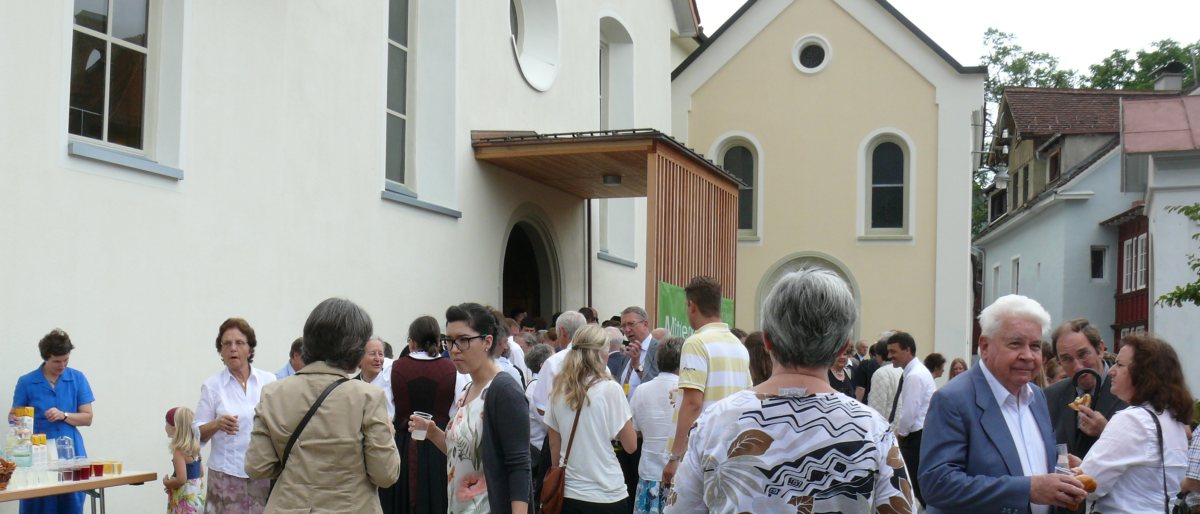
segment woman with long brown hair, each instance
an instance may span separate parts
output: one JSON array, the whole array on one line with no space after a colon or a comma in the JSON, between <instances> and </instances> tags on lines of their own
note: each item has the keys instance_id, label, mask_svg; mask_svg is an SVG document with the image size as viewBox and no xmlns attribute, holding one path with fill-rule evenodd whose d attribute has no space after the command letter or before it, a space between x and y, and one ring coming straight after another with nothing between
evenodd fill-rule
<instances>
[{"instance_id":1,"label":"woman with long brown hair","mask_svg":"<svg viewBox=\"0 0 1200 514\"><path fill-rule=\"evenodd\" d=\"M630 509L627 489L622 471L613 451L611 440L619 438L625 453L633 453L637 447L637 437L631 421L632 415L621 385L613 381L606 364L607 338L603 329L597 325L585 325L576 332L561 371L554 379L545 418L550 448L554 466L562 465L569 445L570 455L566 465L563 514L580 513L629 513Z\"/></svg>"},{"instance_id":2,"label":"woman with long brown hair","mask_svg":"<svg viewBox=\"0 0 1200 514\"><path fill-rule=\"evenodd\" d=\"M1122 338L1117 361L1110 369L1112 393L1130 405L1112 416L1100 437L1087 454L1080 467L1082 471L1095 479L1097 487L1089 496L1092 506L1090 512L1156 512L1163 509L1165 501L1177 494L1188 464L1188 447L1187 428L1193 417L1192 395L1187 387L1177 354L1170 344L1154 336L1137 334Z\"/></svg>"}]
</instances>

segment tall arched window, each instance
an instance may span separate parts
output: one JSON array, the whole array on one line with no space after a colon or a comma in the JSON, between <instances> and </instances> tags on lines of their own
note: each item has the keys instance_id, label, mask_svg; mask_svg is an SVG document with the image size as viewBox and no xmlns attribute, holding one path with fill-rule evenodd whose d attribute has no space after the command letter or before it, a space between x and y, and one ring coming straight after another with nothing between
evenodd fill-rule
<instances>
[{"instance_id":1,"label":"tall arched window","mask_svg":"<svg viewBox=\"0 0 1200 514\"><path fill-rule=\"evenodd\" d=\"M752 236L755 231L755 172L756 166L754 152L746 146L741 144L735 144L727 148L722 155L722 166L746 185L740 186L738 201L738 229L745 235L748 231Z\"/></svg>"},{"instance_id":2,"label":"tall arched window","mask_svg":"<svg viewBox=\"0 0 1200 514\"><path fill-rule=\"evenodd\" d=\"M868 232L886 234L906 234L908 226L907 214L908 210L907 201L908 175L907 152L902 142L891 138L883 138L870 146L868 158L869 166L868 172L869 186L867 193L868 225Z\"/></svg>"}]
</instances>

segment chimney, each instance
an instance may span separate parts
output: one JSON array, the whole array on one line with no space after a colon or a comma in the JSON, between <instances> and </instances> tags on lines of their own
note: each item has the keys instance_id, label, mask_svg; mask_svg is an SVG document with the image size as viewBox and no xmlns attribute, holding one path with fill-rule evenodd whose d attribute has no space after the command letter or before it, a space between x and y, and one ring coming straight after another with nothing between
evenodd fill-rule
<instances>
[{"instance_id":1,"label":"chimney","mask_svg":"<svg viewBox=\"0 0 1200 514\"><path fill-rule=\"evenodd\" d=\"M1183 64L1177 61L1172 61L1152 72L1155 77L1154 86L1154 90L1159 91L1178 91L1182 89L1184 77L1185 68Z\"/></svg>"}]
</instances>

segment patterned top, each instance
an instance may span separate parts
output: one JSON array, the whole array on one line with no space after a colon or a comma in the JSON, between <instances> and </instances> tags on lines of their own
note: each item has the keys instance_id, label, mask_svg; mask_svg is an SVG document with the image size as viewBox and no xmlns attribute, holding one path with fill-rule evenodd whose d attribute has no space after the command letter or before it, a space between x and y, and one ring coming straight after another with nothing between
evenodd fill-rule
<instances>
[{"instance_id":1,"label":"patterned top","mask_svg":"<svg viewBox=\"0 0 1200 514\"><path fill-rule=\"evenodd\" d=\"M1193 434L1190 444L1188 455L1188 466L1186 474L1186 478L1196 480L1200 480L1200 430L1196 430Z\"/></svg>"},{"instance_id":2,"label":"patterned top","mask_svg":"<svg viewBox=\"0 0 1200 514\"><path fill-rule=\"evenodd\" d=\"M481 447L483 426L482 417L484 407L483 396L490 384L489 382L475 399L467 404L465 393L458 401L457 409L446 430L449 514L463 514L486 513L490 510L483 468Z\"/></svg>"},{"instance_id":3,"label":"patterned top","mask_svg":"<svg viewBox=\"0 0 1200 514\"><path fill-rule=\"evenodd\" d=\"M912 491L896 441L886 421L871 409L841 394L831 393L806 396L775 396L743 390L705 410L695 426L672 493L668 496L666 513L719 512L848 512L909 513L913 508Z\"/></svg>"}]
</instances>

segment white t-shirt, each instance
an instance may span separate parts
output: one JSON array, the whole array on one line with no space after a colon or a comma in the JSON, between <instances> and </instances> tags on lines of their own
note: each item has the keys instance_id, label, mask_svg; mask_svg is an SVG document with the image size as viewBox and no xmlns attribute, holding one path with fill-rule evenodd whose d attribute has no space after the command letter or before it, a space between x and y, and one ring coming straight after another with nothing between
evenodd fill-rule
<instances>
[{"instance_id":1,"label":"white t-shirt","mask_svg":"<svg viewBox=\"0 0 1200 514\"><path fill-rule=\"evenodd\" d=\"M621 469L613 450L612 441L627 421L631 420L631 412L621 386L612 380L603 380L588 389L587 401L583 407L567 467L564 497L572 499L596 503L609 503L626 498L628 494ZM564 398L551 398L550 407L545 413L546 426L560 433L560 448L559 463L566 452L576 411L570 408Z\"/></svg>"},{"instance_id":2,"label":"white t-shirt","mask_svg":"<svg viewBox=\"0 0 1200 514\"><path fill-rule=\"evenodd\" d=\"M678 375L661 371L659 375L636 390L630 403L635 427L642 433L643 439L642 452L638 470L640 479L657 482L661 480L663 469L668 460L669 452L666 446L667 442L675 433L676 425L672 420L676 402L673 395L678 395Z\"/></svg>"},{"instance_id":3,"label":"white t-shirt","mask_svg":"<svg viewBox=\"0 0 1200 514\"><path fill-rule=\"evenodd\" d=\"M391 384L392 370L394 359L385 358L383 366L380 373L369 383L374 386L378 387L384 391L387 399L387 408L390 420L395 418L395 406Z\"/></svg>"},{"instance_id":4,"label":"white t-shirt","mask_svg":"<svg viewBox=\"0 0 1200 514\"><path fill-rule=\"evenodd\" d=\"M530 445L540 450L544 443L544 439L546 434L546 428L542 421L542 416L538 413L533 401L533 387L537 381L535 376L534 382L530 384L525 393L528 400L528 406L530 426Z\"/></svg>"}]
</instances>

